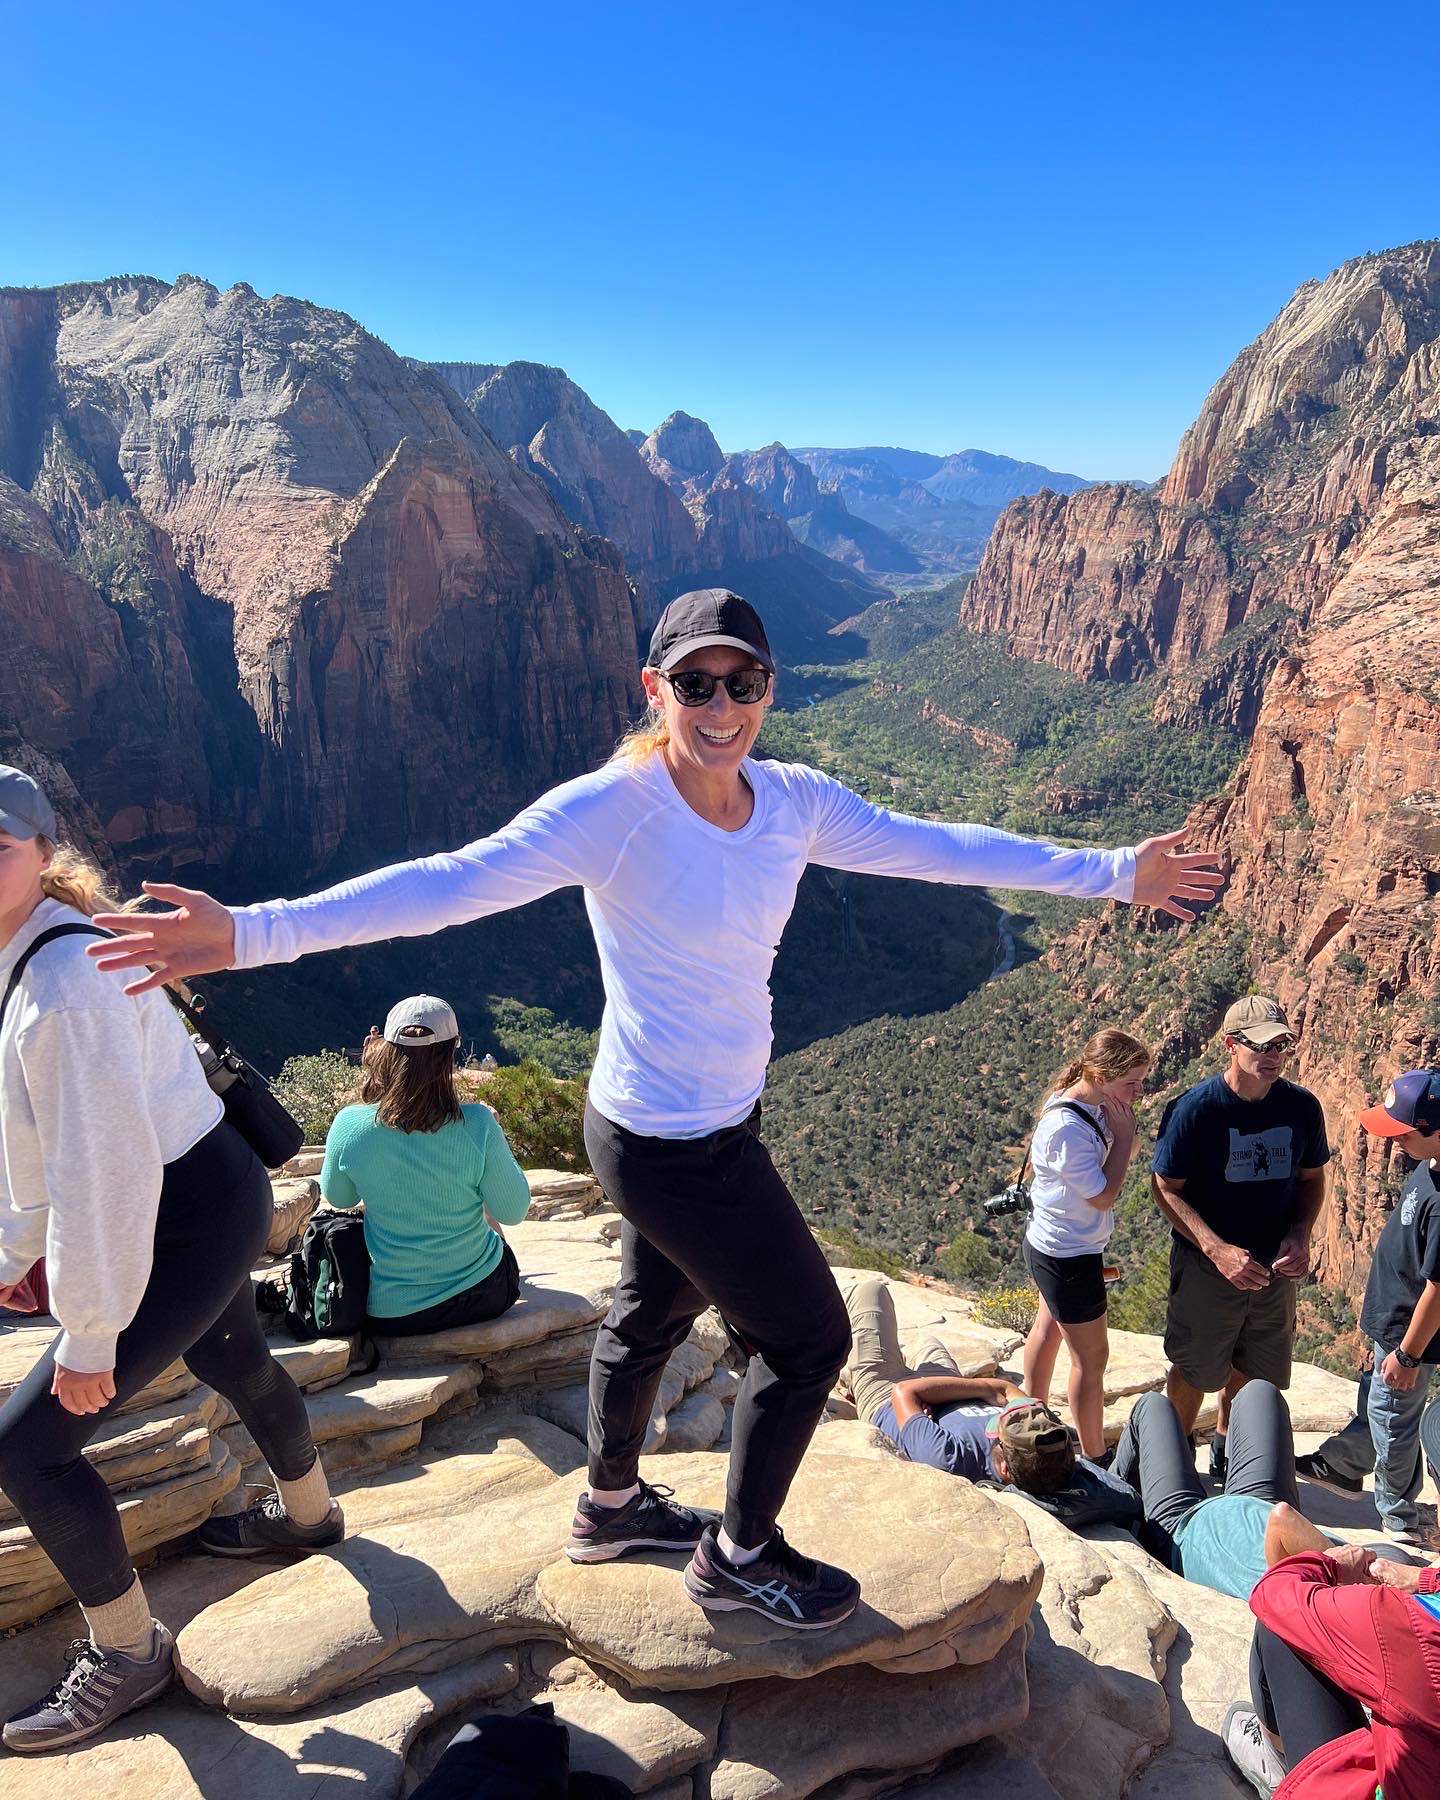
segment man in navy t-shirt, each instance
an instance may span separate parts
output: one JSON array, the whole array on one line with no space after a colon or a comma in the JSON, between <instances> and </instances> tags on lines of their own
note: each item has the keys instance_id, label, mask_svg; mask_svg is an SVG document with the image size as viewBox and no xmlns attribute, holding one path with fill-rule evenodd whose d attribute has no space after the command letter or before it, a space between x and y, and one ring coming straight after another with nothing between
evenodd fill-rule
<instances>
[{"instance_id":1,"label":"man in navy t-shirt","mask_svg":"<svg viewBox=\"0 0 1440 1800\"><path fill-rule=\"evenodd\" d=\"M1283 1390L1290 1384L1297 1284L1310 1273L1312 1231L1325 1200L1328 1147L1323 1111L1314 1094L1282 1078L1281 1069L1297 1041L1283 1010L1274 999L1250 995L1229 1007L1222 1024L1228 1066L1172 1101L1163 1118L1152 1165L1156 1201L1173 1228L1170 1291L1164 1349L1171 1362L1166 1391L1186 1432L1192 1431L1205 1394L1220 1390L1220 1406L1210 1472L1223 1477L1230 1401L1247 1379L1260 1378Z\"/></svg>"}]
</instances>

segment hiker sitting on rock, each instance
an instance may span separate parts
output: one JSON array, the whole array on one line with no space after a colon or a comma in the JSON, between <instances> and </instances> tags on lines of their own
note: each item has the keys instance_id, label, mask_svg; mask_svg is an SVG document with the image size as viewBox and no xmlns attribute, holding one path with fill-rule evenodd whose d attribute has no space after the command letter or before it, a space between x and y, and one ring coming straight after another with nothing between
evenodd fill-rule
<instances>
[{"instance_id":1,"label":"hiker sitting on rock","mask_svg":"<svg viewBox=\"0 0 1440 1800\"><path fill-rule=\"evenodd\" d=\"M860 1598L852 1575L790 1548L776 1521L850 1344L847 1318L834 1278L760 1135L759 1103L772 1042L769 982L774 956L807 864L940 882L1024 888L1140 903L1186 918L1222 884L1212 856L1180 854L1178 833L1121 851L1061 848L974 826L890 814L814 768L752 758L777 668L761 619L742 598L713 588L671 600L655 627L642 680L649 716L602 769L555 788L494 834L456 850L372 873L298 902L273 901L231 911L198 891L153 888L175 911L120 923L131 935L106 949L102 967L131 970L137 992L176 975L289 961L309 952L434 931L522 905L570 884L584 888L607 996L585 1118L586 1149L605 1193L622 1218L622 1274L591 1360L589 1487L577 1506L568 1556L585 1563L641 1551L692 1549L684 1585L697 1604L718 1612L748 1608L781 1629L822 1630L850 1617ZM640 1478L640 1452L666 1362L706 1305L714 1304L751 1353L735 1409L725 1517L678 1504Z\"/></svg>"},{"instance_id":2,"label":"hiker sitting on rock","mask_svg":"<svg viewBox=\"0 0 1440 1800\"><path fill-rule=\"evenodd\" d=\"M47 1695L5 1723L2 1742L12 1751L33 1752L74 1746L161 1693L173 1678L173 1638L151 1615L109 1488L81 1452L120 1409L180 1357L195 1375L229 1400L271 1468L278 1491L247 1511L211 1520L200 1532L201 1547L228 1556L320 1548L343 1537L343 1517L330 1496L300 1392L271 1354L257 1320L250 1275L271 1230L272 1194L264 1168L224 1114L179 1017L161 991L131 995L85 956L103 877L73 852L58 848L55 812L37 783L17 769L0 767L0 1238L0 1302L5 1302L36 1259L44 1255L59 1335L0 1409L0 1486L81 1604L89 1636L71 1647L64 1675Z\"/></svg>"},{"instance_id":3,"label":"hiker sitting on rock","mask_svg":"<svg viewBox=\"0 0 1440 1800\"><path fill-rule=\"evenodd\" d=\"M341 1109L329 1131L320 1183L325 1201L342 1210L364 1203L364 1235L371 1262L367 1329L377 1336L406 1336L440 1331L499 1317L519 1298L519 1271L513 1251L488 1220L516 1225L529 1210L530 1190L494 1113L482 1103L461 1103L456 1090L455 1057L460 1035L455 1013L443 999L422 995L397 1002L386 1018L384 1030L365 1044L360 1103Z\"/></svg>"},{"instance_id":4,"label":"hiker sitting on rock","mask_svg":"<svg viewBox=\"0 0 1440 1800\"><path fill-rule=\"evenodd\" d=\"M1069 1405L1084 1455L1104 1459L1104 1376L1108 1358L1107 1300L1102 1253L1113 1229L1115 1204L1129 1168L1135 1143L1135 1105L1152 1059L1148 1046L1123 1032L1110 1027L1095 1034L1055 1081L1041 1109L1029 1150L1031 1212L1024 1239L1023 1260L1042 1297L1025 1347L1022 1367L1026 1393L1047 1402L1061 1339L1070 1351Z\"/></svg>"},{"instance_id":5,"label":"hiker sitting on rock","mask_svg":"<svg viewBox=\"0 0 1440 1800\"><path fill-rule=\"evenodd\" d=\"M1209 1496L1196 1469L1193 1446L1169 1398L1157 1391L1139 1396L1117 1446L1111 1472L1140 1493L1144 1521L1140 1534L1146 1548L1173 1572L1216 1591L1246 1600L1270 1560L1308 1550L1325 1548L1332 1542L1300 1513L1290 1413L1284 1397L1272 1383L1256 1379L1240 1389L1232 1408L1224 1494Z\"/></svg>"},{"instance_id":6,"label":"hiker sitting on rock","mask_svg":"<svg viewBox=\"0 0 1440 1800\"><path fill-rule=\"evenodd\" d=\"M1297 1039L1283 1010L1274 999L1251 995L1230 1005L1222 1024L1228 1066L1171 1101L1164 1114L1152 1164L1156 1202L1173 1229L1170 1288L1164 1346L1171 1365L1165 1389L1186 1431L1193 1431L1206 1393L1221 1392L1210 1466L1212 1478L1224 1479L1230 1403L1249 1379L1260 1379L1288 1389L1292 1368L1297 1286L1310 1272L1312 1234L1326 1195L1325 1165L1330 1157L1323 1112L1315 1095L1281 1077Z\"/></svg>"},{"instance_id":7,"label":"hiker sitting on rock","mask_svg":"<svg viewBox=\"0 0 1440 1800\"><path fill-rule=\"evenodd\" d=\"M1361 1328L1373 1345L1373 1369L1368 1391L1369 1444L1356 1445L1353 1434L1339 1433L1300 1463L1301 1472L1341 1492L1359 1492L1364 1474L1374 1469L1374 1498L1386 1534L1398 1542L1417 1545L1423 1541L1416 1502L1422 1482L1421 1426L1436 1364L1440 1362L1440 1192L1436 1179L1440 1145L1440 1072L1417 1068L1398 1077L1379 1104L1358 1115L1364 1130L1391 1143L1416 1164L1374 1248L1360 1320Z\"/></svg>"},{"instance_id":8,"label":"hiker sitting on rock","mask_svg":"<svg viewBox=\"0 0 1440 1800\"><path fill-rule=\"evenodd\" d=\"M1250 1663L1251 1701L1230 1706L1221 1735L1232 1763L1258 1794L1289 1800L1428 1800L1440 1793L1440 1571L1386 1560L1383 1549L1351 1545L1277 1558L1248 1596L1256 1624Z\"/></svg>"}]
</instances>

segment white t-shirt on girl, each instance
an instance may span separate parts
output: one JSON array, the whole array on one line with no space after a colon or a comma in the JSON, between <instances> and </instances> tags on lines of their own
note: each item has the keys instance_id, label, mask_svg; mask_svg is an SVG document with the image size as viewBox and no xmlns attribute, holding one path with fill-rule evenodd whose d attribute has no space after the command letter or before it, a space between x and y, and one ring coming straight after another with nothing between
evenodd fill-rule
<instances>
[{"instance_id":1,"label":"white t-shirt on girl","mask_svg":"<svg viewBox=\"0 0 1440 1800\"><path fill-rule=\"evenodd\" d=\"M1027 1241L1044 1254L1058 1256L1093 1254L1102 1250L1111 1236L1114 1223L1113 1209L1098 1209L1089 1202L1104 1190L1108 1180L1103 1163L1113 1138L1101 1109L1083 1105L1085 1116L1093 1120L1103 1138L1080 1117L1052 1097L1036 1126L1031 1143L1031 1217L1026 1233Z\"/></svg>"}]
</instances>

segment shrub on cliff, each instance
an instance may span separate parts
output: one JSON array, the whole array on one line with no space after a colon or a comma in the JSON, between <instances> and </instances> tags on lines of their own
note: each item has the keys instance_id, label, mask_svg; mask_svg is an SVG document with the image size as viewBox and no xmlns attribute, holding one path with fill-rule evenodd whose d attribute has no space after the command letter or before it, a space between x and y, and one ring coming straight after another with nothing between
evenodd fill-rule
<instances>
[{"instance_id":1,"label":"shrub on cliff","mask_svg":"<svg viewBox=\"0 0 1440 1800\"><path fill-rule=\"evenodd\" d=\"M324 1051L317 1054L292 1057L285 1062L272 1085L277 1096L302 1126L307 1144L323 1143L336 1114L357 1098L359 1070L343 1055L334 1051Z\"/></svg>"}]
</instances>

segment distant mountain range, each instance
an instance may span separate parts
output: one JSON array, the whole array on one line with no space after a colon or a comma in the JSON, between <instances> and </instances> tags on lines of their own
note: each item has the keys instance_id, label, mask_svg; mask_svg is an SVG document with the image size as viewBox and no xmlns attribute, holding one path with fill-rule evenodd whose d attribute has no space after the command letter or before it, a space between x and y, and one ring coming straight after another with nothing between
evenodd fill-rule
<instances>
[{"instance_id":1,"label":"distant mountain range","mask_svg":"<svg viewBox=\"0 0 1440 1800\"><path fill-rule=\"evenodd\" d=\"M1084 478L982 450L966 449L947 456L895 447L867 446L847 449L800 447L792 454L813 472L821 489L842 499L852 515L886 532L914 558L918 568L935 573L956 573L975 566L1003 509L1015 499L1045 490L1065 495L1093 485Z\"/></svg>"}]
</instances>

